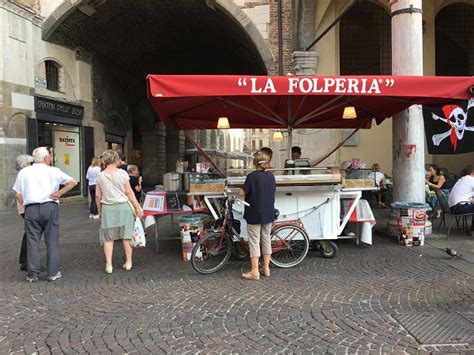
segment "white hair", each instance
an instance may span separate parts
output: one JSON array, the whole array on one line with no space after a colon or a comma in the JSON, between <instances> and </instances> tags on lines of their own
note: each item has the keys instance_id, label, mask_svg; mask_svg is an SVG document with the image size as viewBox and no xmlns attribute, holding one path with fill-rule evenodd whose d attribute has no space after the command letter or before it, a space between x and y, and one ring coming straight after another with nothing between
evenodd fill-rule
<instances>
[{"instance_id":1,"label":"white hair","mask_svg":"<svg viewBox=\"0 0 474 355\"><path fill-rule=\"evenodd\" d=\"M32 154L35 163L43 163L45 159L45 157L51 155L46 147L39 147L35 149L34 149Z\"/></svg>"},{"instance_id":2,"label":"white hair","mask_svg":"<svg viewBox=\"0 0 474 355\"><path fill-rule=\"evenodd\" d=\"M27 166L33 163L34 159L31 155L22 154L17 157L15 161L15 166L18 171Z\"/></svg>"},{"instance_id":3,"label":"white hair","mask_svg":"<svg viewBox=\"0 0 474 355\"><path fill-rule=\"evenodd\" d=\"M127 167L127 171L129 174L133 172L134 170L138 170L138 167L135 165L128 165Z\"/></svg>"}]
</instances>

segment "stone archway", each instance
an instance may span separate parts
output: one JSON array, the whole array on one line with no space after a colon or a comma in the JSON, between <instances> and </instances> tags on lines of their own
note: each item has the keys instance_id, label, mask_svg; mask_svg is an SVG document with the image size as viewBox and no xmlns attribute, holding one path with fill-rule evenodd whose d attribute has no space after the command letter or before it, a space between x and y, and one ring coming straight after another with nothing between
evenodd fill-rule
<instances>
[{"instance_id":1,"label":"stone archway","mask_svg":"<svg viewBox=\"0 0 474 355\"><path fill-rule=\"evenodd\" d=\"M253 43L260 55L261 59L264 63L267 72L274 68L275 64L275 60L269 46L255 25L250 19L246 13L231 0L209 0L205 3L215 11L219 10L223 12L237 23ZM93 16L107 0L84 1L64 0L44 22L42 29L42 36L43 40L57 42L54 38L56 31L64 24L67 19L77 11L81 11L85 16Z\"/></svg>"},{"instance_id":2,"label":"stone archway","mask_svg":"<svg viewBox=\"0 0 474 355\"><path fill-rule=\"evenodd\" d=\"M141 149L143 159L144 171L155 172L152 180L145 178L148 183L160 183L160 173L175 168L167 156L182 157L184 144L180 142L172 145L166 144L166 132L156 128L159 117L152 117L141 109L146 106L146 90L145 79L147 74L233 74L266 75L274 66L273 57L267 43L247 15L231 0L140 0L139 5L133 0L100 0L90 1L66 0L45 20L43 28L43 39L59 45L89 53L91 58L94 119L104 122L110 109L115 108L123 113L124 123L135 132L128 135L125 149L128 156L132 150ZM176 136L176 141L182 141L182 136Z\"/></svg>"}]
</instances>

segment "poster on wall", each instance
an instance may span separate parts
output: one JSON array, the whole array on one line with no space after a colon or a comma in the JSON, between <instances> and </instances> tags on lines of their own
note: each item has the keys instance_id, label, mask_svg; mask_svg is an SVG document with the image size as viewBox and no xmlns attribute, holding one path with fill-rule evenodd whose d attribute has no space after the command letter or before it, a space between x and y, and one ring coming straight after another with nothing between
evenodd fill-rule
<instances>
[{"instance_id":1,"label":"poster on wall","mask_svg":"<svg viewBox=\"0 0 474 355\"><path fill-rule=\"evenodd\" d=\"M55 160L55 166L59 168L64 172L74 178L75 180L80 181L80 160L79 137L79 133L62 131L55 131L54 134Z\"/></svg>"}]
</instances>

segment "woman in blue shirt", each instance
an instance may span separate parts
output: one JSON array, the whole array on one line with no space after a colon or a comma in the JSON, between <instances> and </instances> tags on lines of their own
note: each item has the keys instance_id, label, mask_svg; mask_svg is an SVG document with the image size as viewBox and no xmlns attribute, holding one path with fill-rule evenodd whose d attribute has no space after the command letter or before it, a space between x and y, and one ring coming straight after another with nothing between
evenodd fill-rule
<instances>
[{"instance_id":1,"label":"woman in blue shirt","mask_svg":"<svg viewBox=\"0 0 474 355\"><path fill-rule=\"evenodd\" d=\"M244 218L247 223L251 268L249 272L242 274L242 277L249 280L259 280L261 273L266 276L270 276L270 270L269 266L271 253L271 229L275 214L274 209L276 185L274 175L266 171L269 167L270 157L265 151L259 151L254 154L254 165L256 170L251 173L247 176L243 187L240 192L240 196L245 196L245 200L250 206L245 206ZM263 267L259 270L258 264L261 253L263 256Z\"/></svg>"}]
</instances>

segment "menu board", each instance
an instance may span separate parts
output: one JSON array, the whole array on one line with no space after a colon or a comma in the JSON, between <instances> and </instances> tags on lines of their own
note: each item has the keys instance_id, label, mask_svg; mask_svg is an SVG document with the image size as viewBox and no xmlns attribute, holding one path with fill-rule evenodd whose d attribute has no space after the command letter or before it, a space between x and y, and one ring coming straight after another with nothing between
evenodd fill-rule
<instances>
[{"instance_id":1,"label":"menu board","mask_svg":"<svg viewBox=\"0 0 474 355\"><path fill-rule=\"evenodd\" d=\"M54 165L77 181L81 181L80 174L80 146L79 133L55 130L54 135L55 161Z\"/></svg>"}]
</instances>

